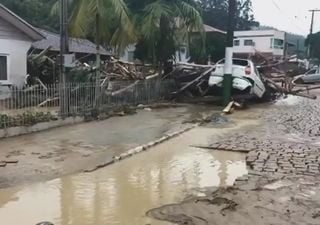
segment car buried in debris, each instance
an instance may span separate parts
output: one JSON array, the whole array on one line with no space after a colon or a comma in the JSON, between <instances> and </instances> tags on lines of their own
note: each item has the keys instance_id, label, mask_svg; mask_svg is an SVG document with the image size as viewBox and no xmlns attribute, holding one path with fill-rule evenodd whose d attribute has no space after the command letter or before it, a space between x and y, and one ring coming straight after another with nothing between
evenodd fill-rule
<instances>
[{"instance_id":1,"label":"car buried in debris","mask_svg":"<svg viewBox=\"0 0 320 225\"><path fill-rule=\"evenodd\" d=\"M251 60L242 59L238 59L234 58L232 68L232 75L233 81L232 85L233 87L234 93L245 94L249 94L259 98L262 98L266 92L266 88L256 67ZM216 67L215 71L211 73L209 80L209 86L213 89L221 89L223 86L224 73L224 69L225 59L222 59L216 63Z\"/></svg>"}]
</instances>

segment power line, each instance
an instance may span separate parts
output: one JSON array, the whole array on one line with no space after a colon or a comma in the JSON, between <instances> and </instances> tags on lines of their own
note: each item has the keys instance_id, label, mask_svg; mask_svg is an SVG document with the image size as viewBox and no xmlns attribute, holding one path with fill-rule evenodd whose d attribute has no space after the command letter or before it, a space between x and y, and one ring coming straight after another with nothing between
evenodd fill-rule
<instances>
[{"instance_id":1,"label":"power line","mask_svg":"<svg viewBox=\"0 0 320 225\"><path fill-rule=\"evenodd\" d=\"M281 8L275 0L271 0L274 6L278 9L282 16L284 16L288 21L289 22L298 29L303 32L307 31L306 30L297 25L295 22L293 22L291 17L287 16L287 15Z\"/></svg>"},{"instance_id":2,"label":"power line","mask_svg":"<svg viewBox=\"0 0 320 225\"><path fill-rule=\"evenodd\" d=\"M310 32L311 35L313 33L314 21L315 14L316 12L320 12L320 10L318 9L312 9L314 10L310 10L308 11L312 13L311 23Z\"/></svg>"},{"instance_id":3,"label":"power line","mask_svg":"<svg viewBox=\"0 0 320 225\"><path fill-rule=\"evenodd\" d=\"M310 10L308 11L312 13L311 21L310 32L310 37L313 33L314 21L315 14L316 12L320 12L320 10L318 9L312 9L314 10ZM308 56L310 59L311 55L311 43L309 40L308 49Z\"/></svg>"}]
</instances>

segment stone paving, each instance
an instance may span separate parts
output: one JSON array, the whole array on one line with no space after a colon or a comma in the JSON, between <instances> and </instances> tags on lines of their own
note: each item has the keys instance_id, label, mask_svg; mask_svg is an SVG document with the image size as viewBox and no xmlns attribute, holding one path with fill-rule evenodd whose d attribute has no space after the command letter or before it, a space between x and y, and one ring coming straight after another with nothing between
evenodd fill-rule
<instances>
[{"instance_id":1,"label":"stone paving","mask_svg":"<svg viewBox=\"0 0 320 225\"><path fill-rule=\"evenodd\" d=\"M240 134L236 133L230 134L228 137L208 146L213 149L232 151L247 152L247 163L250 169L248 175L256 175L260 176L265 175L308 175L312 176L320 174L320 139L316 137L320 137L320 101L316 101L301 99L294 105L277 107L262 116L264 122L254 130Z\"/></svg>"}]
</instances>

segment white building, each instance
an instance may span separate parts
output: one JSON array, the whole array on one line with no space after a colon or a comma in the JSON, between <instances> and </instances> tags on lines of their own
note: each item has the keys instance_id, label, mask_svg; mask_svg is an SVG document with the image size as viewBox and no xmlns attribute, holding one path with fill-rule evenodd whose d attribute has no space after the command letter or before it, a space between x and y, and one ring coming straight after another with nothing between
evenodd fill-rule
<instances>
[{"instance_id":1,"label":"white building","mask_svg":"<svg viewBox=\"0 0 320 225\"><path fill-rule=\"evenodd\" d=\"M43 36L34 28L29 24L12 12L2 5L0 3L0 85L10 85L21 86L24 84L27 74L27 54L33 42L43 39Z\"/></svg>"},{"instance_id":2,"label":"white building","mask_svg":"<svg viewBox=\"0 0 320 225\"><path fill-rule=\"evenodd\" d=\"M258 53L271 58L278 59L282 58L286 56L286 33L281 31L273 30L251 30L249 31L236 31L234 34L234 49L233 47L235 57L242 57L240 58L246 57L246 58L254 55Z\"/></svg>"}]
</instances>

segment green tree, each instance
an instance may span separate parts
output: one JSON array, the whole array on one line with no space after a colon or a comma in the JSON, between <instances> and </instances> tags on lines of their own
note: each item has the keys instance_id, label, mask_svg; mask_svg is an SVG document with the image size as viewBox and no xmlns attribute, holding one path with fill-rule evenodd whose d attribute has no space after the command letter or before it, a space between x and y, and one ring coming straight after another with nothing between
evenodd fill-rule
<instances>
[{"instance_id":1,"label":"green tree","mask_svg":"<svg viewBox=\"0 0 320 225\"><path fill-rule=\"evenodd\" d=\"M223 30L227 30L228 18L228 0L200 0L200 4L202 8L203 12L203 16L204 22L209 25ZM247 30L254 26L259 26L259 23L256 22L252 13L252 4L251 0L237 0L236 21L236 30Z\"/></svg>"},{"instance_id":2,"label":"green tree","mask_svg":"<svg viewBox=\"0 0 320 225\"><path fill-rule=\"evenodd\" d=\"M191 61L202 63L206 63L210 55L212 61L216 62L218 60L224 57L225 52L226 40L226 35L221 34L217 33L206 33L206 43L205 52L199 51L197 47L200 41L195 38L191 50ZM200 4L202 9L204 23L213 27L223 30L227 31L228 21L228 0L200 0ZM236 30L250 30L252 26L260 26L254 19L252 12L252 5L251 0L237 0L236 21Z\"/></svg>"},{"instance_id":3,"label":"green tree","mask_svg":"<svg viewBox=\"0 0 320 225\"><path fill-rule=\"evenodd\" d=\"M136 15L136 27L140 34L139 37L139 41L137 47L136 56L139 56L143 59L151 59L154 64L159 63L160 70L167 61L175 56L175 53L182 43L189 45L191 32L196 31L200 33L202 38L204 38L204 33L202 17L200 11L197 1L191 0L127 0L129 6Z\"/></svg>"},{"instance_id":4,"label":"green tree","mask_svg":"<svg viewBox=\"0 0 320 225\"><path fill-rule=\"evenodd\" d=\"M49 16L52 7L56 0L4 0L0 0L0 3L8 8L31 24L36 27L41 28L52 31L59 31L59 17L55 16Z\"/></svg>"},{"instance_id":5,"label":"green tree","mask_svg":"<svg viewBox=\"0 0 320 225\"><path fill-rule=\"evenodd\" d=\"M318 59L316 60L320 61L320 32L313 34L308 36L307 40L306 41L306 45L307 47L310 43L311 48L310 49L310 54L311 58Z\"/></svg>"}]
</instances>

